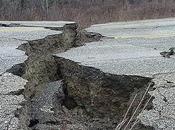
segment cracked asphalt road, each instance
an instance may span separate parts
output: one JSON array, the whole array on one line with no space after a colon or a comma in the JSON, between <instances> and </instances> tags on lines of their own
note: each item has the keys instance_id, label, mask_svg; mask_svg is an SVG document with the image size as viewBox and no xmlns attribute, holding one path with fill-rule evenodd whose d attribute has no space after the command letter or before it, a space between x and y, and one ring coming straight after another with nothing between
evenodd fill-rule
<instances>
[{"instance_id":1,"label":"cracked asphalt road","mask_svg":"<svg viewBox=\"0 0 175 130\"><path fill-rule=\"evenodd\" d=\"M83 65L90 66L100 69L105 72L110 73L122 75L122 74L127 75L137 75L151 77L156 74L174 72L175 68L175 57L172 56L170 59L164 58L159 53L163 51L168 51L170 47L175 47L175 19L164 19L160 20L156 20L136 21L132 22L110 23L104 24L94 25L85 30L92 32L101 33L102 35L107 37L98 42L87 43L85 46L80 47L71 49L65 53L57 54L59 56L78 62Z\"/></svg>"},{"instance_id":2,"label":"cracked asphalt road","mask_svg":"<svg viewBox=\"0 0 175 130\"><path fill-rule=\"evenodd\" d=\"M161 57L159 53L162 51L166 51L170 48L175 46L175 19L162 19L158 20L152 20L128 22L112 23L98 25L94 25L87 29L88 31L100 33L109 38L105 38L98 42L88 43L84 46L68 50L67 52L56 55L78 62L83 65L90 66L101 69L102 71L115 74L136 75L154 77L158 82L155 87L159 87L161 94L156 92L157 88L154 93L152 92L155 97L154 106L155 110L155 114L159 108L160 104L163 108L161 111L162 115L166 115L173 120L164 120L168 118L161 117L157 114L153 117L151 113L152 111L146 111L143 115L141 119L143 124L148 125L165 130L175 129L175 123L173 115L174 111L174 101L175 94L174 85L168 85L170 88L160 88L161 86L166 86L167 85L167 81L174 82L175 76L175 56L168 59ZM61 23L41 22L42 23L36 22L36 26L34 22L12 22L18 24L20 23L24 26L31 26L29 27L0 27L0 73L4 72L8 69L15 64L21 63L27 58L23 52L16 49L19 45L28 41L29 40L34 40L43 38L46 36L60 33L62 32L46 29L43 27L54 27L61 26L65 25ZM14 119L15 125L19 121L15 118L10 118L15 116L13 112L21 105L19 105L23 100L23 96L8 95L7 92L16 90L16 87L12 89L12 85L17 86L17 90L23 88L26 81L8 73L4 73L0 78L3 81L0 81L0 88L2 89L0 93L0 97L1 101L0 106L0 120L2 124L0 127L2 129L8 126L12 119ZM162 98L162 93L173 105L164 105L165 101ZM10 79L16 79L14 80L8 81L6 77ZM14 130L16 126L10 125ZM3 22L2 23L10 24L11 22ZM148 123L151 119L152 124ZM10 115L10 117L6 118L7 115ZM150 115L154 118L150 118L149 114ZM148 119L143 117L148 117L149 121ZM164 119L162 124L162 118ZM173 125L169 125L170 122Z\"/></svg>"},{"instance_id":3,"label":"cracked asphalt road","mask_svg":"<svg viewBox=\"0 0 175 130\"><path fill-rule=\"evenodd\" d=\"M2 21L0 23L7 24L11 24L11 22L14 26L14 23L19 24L27 27L0 27L0 130L7 130L5 129L12 130L19 130L18 125L19 121L17 117L16 118L16 113L22 106L21 104L26 101L25 100L21 92L20 94L19 92L24 89L24 85L25 87L27 81L21 78L10 73L6 73L5 70L10 69L13 65L17 64L22 63L27 59L27 57L23 51L15 49L18 47L18 46L31 40L35 40L42 39L49 35L59 34L63 32L59 31L56 31L44 28L47 27L62 27L67 23L71 23L69 22L44 22L46 21L40 22L20 22L16 21L14 22ZM17 92L19 94L14 94Z\"/></svg>"}]
</instances>

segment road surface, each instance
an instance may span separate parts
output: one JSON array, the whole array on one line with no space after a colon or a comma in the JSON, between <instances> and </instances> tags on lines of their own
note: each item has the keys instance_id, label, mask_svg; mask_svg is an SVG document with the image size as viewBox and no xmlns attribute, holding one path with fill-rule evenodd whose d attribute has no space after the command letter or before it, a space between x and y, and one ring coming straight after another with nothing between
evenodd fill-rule
<instances>
[{"instance_id":1,"label":"road surface","mask_svg":"<svg viewBox=\"0 0 175 130\"><path fill-rule=\"evenodd\" d=\"M83 65L90 66L100 69L105 72L110 73L122 75L122 74L129 75L136 75L152 77L157 74L162 73L167 73L175 71L175 58L172 56L170 59L161 57L160 52L164 51L168 51L170 47L175 47L175 19L164 19L160 20L156 20L136 21L132 22L110 23L104 24L94 25L85 30L92 32L96 32L101 34L107 37L98 42L87 43L86 45L81 47L72 49L66 52L61 54L56 54L59 56L78 62Z\"/></svg>"}]
</instances>

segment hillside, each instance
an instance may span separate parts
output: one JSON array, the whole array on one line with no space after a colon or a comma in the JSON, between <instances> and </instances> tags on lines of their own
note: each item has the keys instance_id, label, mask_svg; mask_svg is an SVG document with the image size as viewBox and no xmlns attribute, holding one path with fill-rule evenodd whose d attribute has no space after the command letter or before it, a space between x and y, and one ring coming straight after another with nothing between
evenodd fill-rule
<instances>
[{"instance_id":1,"label":"hillside","mask_svg":"<svg viewBox=\"0 0 175 130\"><path fill-rule=\"evenodd\" d=\"M114 21L120 21L133 20L144 19L157 18L170 17L175 16L175 10L174 8L175 4L175 0L167 0L169 1L163 0L48 0L48 4L46 0L0 0L0 20L69 20L78 22L84 27L97 23L102 23Z\"/></svg>"}]
</instances>

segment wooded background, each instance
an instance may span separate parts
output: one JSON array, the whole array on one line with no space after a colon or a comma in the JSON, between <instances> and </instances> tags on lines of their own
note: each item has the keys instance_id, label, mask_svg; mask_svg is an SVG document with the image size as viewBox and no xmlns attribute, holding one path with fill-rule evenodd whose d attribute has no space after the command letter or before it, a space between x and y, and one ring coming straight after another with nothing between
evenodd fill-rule
<instances>
[{"instance_id":1,"label":"wooded background","mask_svg":"<svg viewBox=\"0 0 175 130\"><path fill-rule=\"evenodd\" d=\"M175 0L0 0L0 20L66 20L79 22L82 27L86 27L92 24L109 22L114 21L121 21L134 20L143 19L158 18L171 17L175 16Z\"/></svg>"}]
</instances>

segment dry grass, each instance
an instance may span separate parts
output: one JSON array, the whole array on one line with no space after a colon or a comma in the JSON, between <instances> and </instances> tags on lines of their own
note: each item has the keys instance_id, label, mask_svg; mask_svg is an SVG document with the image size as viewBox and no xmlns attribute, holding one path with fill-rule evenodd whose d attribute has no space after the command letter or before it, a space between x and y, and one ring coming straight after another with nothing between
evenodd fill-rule
<instances>
[{"instance_id":1,"label":"dry grass","mask_svg":"<svg viewBox=\"0 0 175 130\"><path fill-rule=\"evenodd\" d=\"M115 130L132 130L135 126L136 125L139 123L139 119L136 117L139 115L136 115L137 113L142 112L144 111L150 101L151 101L152 97L151 95L144 105L142 109L139 107L141 107L142 104L146 97L146 94L147 96L149 90L151 86L151 83L150 83L147 88L140 101L139 102L139 103L136 108L132 114L130 118L127 118L127 116L132 107L132 106L136 99L138 95L136 94L132 100L132 103L131 101L130 105L127 110L122 121L119 123ZM139 111L140 109L142 110L140 111Z\"/></svg>"},{"instance_id":2,"label":"dry grass","mask_svg":"<svg viewBox=\"0 0 175 130\"><path fill-rule=\"evenodd\" d=\"M16 0L9 3L0 3L0 20L70 20L75 21L81 24L82 27L86 27L90 25L98 23L102 23L114 21L123 21L143 19L161 18L166 17L171 17L175 16L175 1L173 0L138 0L127 0L129 1L123 0L87 0L70 0L61 2L57 0L54 0L54 2L50 3L47 11L46 6L42 1L44 0L29 0L31 1L26 0L25 4L20 2L23 0ZM134 3L130 1L138 1Z\"/></svg>"}]
</instances>

